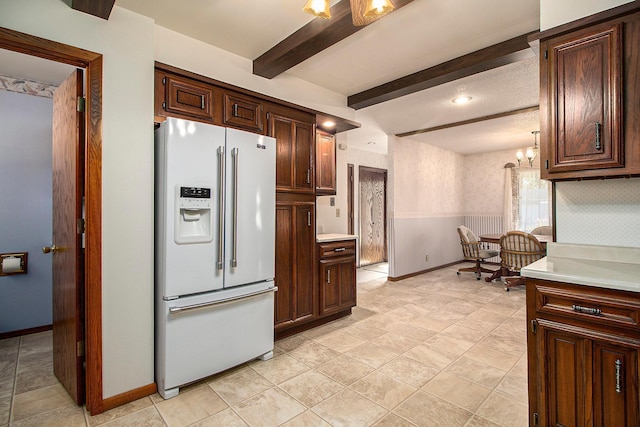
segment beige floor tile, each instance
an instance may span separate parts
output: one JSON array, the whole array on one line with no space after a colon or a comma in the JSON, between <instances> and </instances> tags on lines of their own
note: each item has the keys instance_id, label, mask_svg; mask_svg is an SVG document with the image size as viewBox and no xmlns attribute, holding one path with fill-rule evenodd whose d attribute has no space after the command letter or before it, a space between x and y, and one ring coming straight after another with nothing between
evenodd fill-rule
<instances>
[{"instance_id":1,"label":"beige floor tile","mask_svg":"<svg viewBox=\"0 0 640 427\"><path fill-rule=\"evenodd\" d=\"M506 371L494 367L463 356L446 368L446 372L450 373L475 383L491 389L497 386L507 373Z\"/></svg>"},{"instance_id":2,"label":"beige floor tile","mask_svg":"<svg viewBox=\"0 0 640 427\"><path fill-rule=\"evenodd\" d=\"M491 349L519 357L526 352L526 337L523 333L523 339L519 339L509 336L501 337L492 333L482 339L479 343L480 345L484 345Z\"/></svg>"},{"instance_id":3,"label":"beige floor tile","mask_svg":"<svg viewBox=\"0 0 640 427\"><path fill-rule=\"evenodd\" d=\"M387 412L384 408L372 402L350 389L345 389L317 405L312 408L313 411L333 426L349 426L347 427L369 426L382 418Z\"/></svg>"},{"instance_id":4,"label":"beige floor tile","mask_svg":"<svg viewBox=\"0 0 640 427\"><path fill-rule=\"evenodd\" d=\"M516 371L512 370L507 374L496 388L495 390L500 393L523 403L528 403L528 394L527 377L526 373L523 375Z\"/></svg>"},{"instance_id":5,"label":"beige floor tile","mask_svg":"<svg viewBox=\"0 0 640 427\"><path fill-rule=\"evenodd\" d=\"M314 367L324 363L336 357L340 356L342 354L319 343L313 342L309 344L296 349L290 352L289 355L294 358L311 367Z\"/></svg>"},{"instance_id":6,"label":"beige floor tile","mask_svg":"<svg viewBox=\"0 0 640 427\"><path fill-rule=\"evenodd\" d=\"M307 407L311 407L334 394L343 389L345 386L316 371L308 371L289 380L278 386Z\"/></svg>"},{"instance_id":7,"label":"beige floor tile","mask_svg":"<svg viewBox=\"0 0 640 427\"><path fill-rule=\"evenodd\" d=\"M12 397L10 396L8 397L0 398L0 426L3 426L9 423L10 412L11 408Z\"/></svg>"},{"instance_id":8,"label":"beige floor tile","mask_svg":"<svg viewBox=\"0 0 640 427\"><path fill-rule=\"evenodd\" d=\"M453 362L457 358L442 353L427 345L423 344L415 347L404 354L407 357L424 364L440 370L444 369Z\"/></svg>"},{"instance_id":9,"label":"beige floor tile","mask_svg":"<svg viewBox=\"0 0 640 427\"><path fill-rule=\"evenodd\" d=\"M457 323L450 326L439 333L441 335L455 338L464 340L468 342L475 343L479 342L485 336L480 334L476 331L465 326L460 325Z\"/></svg>"},{"instance_id":10,"label":"beige floor tile","mask_svg":"<svg viewBox=\"0 0 640 427\"><path fill-rule=\"evenodd\" d=\"M346 355L351 357L374 368L379 368L399 354L399 350L392 350L387 347L382 347L373 343L365 343L347 352Z\"/></svg>"},{"instance_id":11,"label":"beige floor tile","mask_svg":"<svg viewBox=\"0 0 640 427\"><path fill-rule=\"evenodd\" d=\"M193 424L191 427L246 427L248 426L232 409L228 408L203 420Z\"/></svg>"},{"instance_id":12,"label":"beige floor tile","mask_svg":"<svg viewBox=\"0 0 640 427\"><path fill-rule=\"evenodd\" d=\"M19 350L20 337L14 337L10 338L0 340L0 361L10 360L15 361Z\"/></svg>"},{"instance_id":13,"label":"beige floor tile","mask_svg":"<svg viewBox=\"0 0 640 427\"><path fill-rule=\"evenodd\" d=\"M240 403L233 407L234 411L238 414L252 427L271 427L279 425L291 419L305 411L305 407L283 391L277 388L272 388Z\"/></svg>"},{"instance_id":14,"label":"beige floor tile","mask_svg":"<svg viewBox=\"0 0 640 427\"><path fill-rule=\"evenodd\" d=\"M20 337L20 342L19 357L23 357L32 353L51 352L53 347L52 330L38 333L31 334Z\"/></svg>"},{"instance_id":15,"label":"beige floor tile","mask_svg":"<svg viewBox=\"0 0 640 427\"><path fill-rule=\"evenodd\" d=\"M298 348L311 342L311 339L303 334L297 334L292 336L279 340L275 342L275 346L281 349L286 352L289 352Z\"/></svg>"},{"instance_id":16,"label":"beige floor tile","mask_svg":"<svg viewBox=\"0 0 640 427\"><path fill-rule=\"evenodd\" d=\"M390 413L384 417L377 423L374 425L377 427L412 427L416 425L392 413Z\"/></svg>"},{"instance_id":17,"label":"beige floor tile","mask_svg":"<svg viewBox=\"0 0 640 427\"><path fill-rule=\"evenodd\" d=\"M476 415L474 415L471 420L467 423L465 427L503 427L490 421L484 419Z\"/></svg>"},{"instance_id":18,"label":"beige floor tile","mask_svg":"<svg viewBox=\"0 0 640 427\"><path fill-rule=\"evenodd\" d=\"M470 348L474 346L475 342L464 340L464 339L446 335L440 333L425 341L424 345L442 354L447 356L451 359L457 358Z\"/></svg>"},{"instance_id":19,"label":"beige floor tile","mask_svg":"<svg viewBox=\"0 0 640 427\"><path fill-rule=\"evenodd\" d=\"M470 411L474 412L487 397L491 393L491 389L476 384L446 372L442 372L422 387L422 390L442 399L452 403Z\"/></svg>"},{"instance_id":20,"label":"beige floor tile","mask_svg":"<svg viewBox=\"0 0 640 427\"><path fill-rule=\"evenodd\" d=\"M274 384L263 377L251 368L246 368L215 379L207 384L231 406L239 402L271 388Z\"/></svg>"},{"instance_id":21,"label":"beige floor tile","mask_svg":"<svg viewBox=\"0 0 640 427\"><path fill-rule=\"evenodd\" d=\"M419 341L424 341L428 339L436 334L436 332L431 330L404 323L396 326L391 332L392 333L411 339Z\"/></svg>"},{"instance_id":22,"label":"beige floor tile","mask_svg":"<svg viewBox=\"0 0 640 427\"><path fill-rule=\"evenodd\" d=\"M347 334L365 341L369 341L377 338L385 334L387 330L374 326L370 325L366 325L359 323L342 330ZM367 322L368 320L362 321Z\"/></svg>"},{"instance_id":23,"label":"beige floor tile","mask_svg":"<svg viewBox=\"0 0 640 427\"><path fill-rule=\"evenodd\" d=\"M377 345L393 352L405 352L418 345L421 344L421 341L416 340L397 333L398 332L389 332L372 341Z\"/></svg>"},{"instance_id":24,"label":"beige floor tile","mask_svg":"<svg viewBox=\"0 0 640 427\"><path fill-rule=\"evenodd\" d=\"M164 427L166 425L156 408L152 406L130 414L120 418L118 418L104 425L107 427L128 427L132 426L141 427Z\"/></svg>"},{"instance_id":25,"label":"beige floor tile","mask_svg":"<svg viewBox=\"0 0 640 427\"><path fill-rule=\"evenodd\" d=\"M36 427L44 426L51 427L82 427L86 426L85 418L83 408L73 403L70 404L51 411L13 422L10 426L21 427L31 426Z\"/></svg>"},{"instance_id":26,"label":"beige floor tile","mask_svg":"<svg viewBox=\"0 0 640 427\"><path fill-rule=\"evenodd\" d=\"M316 370L322 373L332 379L339 382L344 385L349 385L353 383L373 371L373 368L352 358L343 355L317 367Z\"/></svg>"},{"instance_id":27,"label":"beige floor tile","mask_svg":"<svg viewBox=\"0 0 640 427\"><path fill-rule=\"evenodd\" d=\"M501 369L510 370L519 359L521 355L516 355L497 350L485 343L480 342L465 353L464 356L470 359Z\"/></svg>"},{"instance_id":28,"label":"beige floor tile","mask_svg":"<svg viewBox=\"0 0 640 427\"><path fill-rule=\"evenodd\" d=\"M451 325L456 322L456 320L450 319L443 319L435 318L431 316L422 316L409 323L414 326L415 326L430 330L435 332L439 332L445 329Z\"/></svg>"},{"instance_id":29,"label":"beige floor tile","mask_svg":"<svg viewBox=\"0 0 640 427\"><path fill-rule=\"evenodd\" d=\"M253 369L268 380L275 384L279 384L297 375L310 369L308 366L287 355L282 355L282 356L265 361L252 365Z\"/></svg>"},{"instance_id":30,"label":"beige floor tile","mask_svg":"<svg viewBox=\"0 0 640 427\"><path fill-rule=\"evenodd\" d=\"M334 332L317 339L318 342L335 351L342 353L344 353L366 342L366 340L361 339L343 332Z\"/></svg>"},{"instance_id":31,"label":"beige floor tile","mask_svg":"<svg viewBox=\"0 0 640 427\"><path fill-rule=\"evenodd\" d=\"M57 384L58 381L53 372L52 363L51 365L26 369L20 367L17 376L15 386L15 394L25 393L40 388Z\"/></svg>"},{"instance_id":32,"label":"beige floor tile","mask_svg":"<svg viewBox=\"0 0 640 427\"><path fill-rule=\"evenodd\" d=\"M504 427L524 427L528 426L528 405L509 398L498 393L494 392L487 399L476 412L476 415Z\"/></svg>"},{"instance_id":33,"label":"beige floor tile","mask_svg":"<svg viewBox=\"0 0 640 427\"><path fill-rule=\"evenodd\" d=\"M152 405L152 401L149 397L145 397L115 408L94 416L87 415L87 418L89 426L97 426L131 414ZM164 399L160 398L161 402Z\"/></svg>"},{"instance_id":34,"label":"beige floor tile","mask_svg":"<svg viewBox=\"0 0 640 427\"><path fill-rule=\"evenodd\" d=\"M419 426L428 427L463 427L472 416L472 413L457 406L424 392L418 391L394 410L396 414L414 423Z\"/></svg>"},{"instance_id":35,"label":"beige floor tile","mask_svg":"<svg viewBox=\"0 0 640 427\"><path fill-rule=\"evenodd\" d=\"M379 371L388 375L413 387L418 388L422 386L428 381L439 373L440 370L403 356L399 356L380 368Z\"/></svg>"},{"instance_id":36,"label":"beige floor tile","mask_svg":"<svg viewBox=\"0 0 640 427\"><path fill-rule=\"evenodd\" d=\"M67 405L73 402L71 398L60 384L57 384L16 395L15 394L12 412L12 421L16 421L27 418L53 410Z\"/></svg>"},{"instance_id":37,"label":"beige floor tile","mask_svg":"<svg viewBox=\"0 0 640 427\"><path fill-rule=\"evenodd\" d=\"M362 379L351 385L351 388L386 409L391 410L416 391L416 388L410 386L379 371L375 371Z\"/></svg>"},{"instance_id":38,"label":"beige floor tile","mask_svg":"<svg viewBox=\"0 0 640 427\"><path fill-rule=\"evenodd\" d=\"M157 409L169 427L183 427L202 420L227 408L229 406L207 385L203 385L193 389L183 391L177 396L159 403L155 405Z\"/></svg>"},{"instance_id":39,"label":"beige floor tile","mask_svg":"<svg viewBox=\"0 0 640 427\"><path fill-rule=\"evenodd\" d=\"M291 420L281 425L280 427L330 427L332 426L325 421L316 414L309 409Z\"/></svg>"}]
</instances>

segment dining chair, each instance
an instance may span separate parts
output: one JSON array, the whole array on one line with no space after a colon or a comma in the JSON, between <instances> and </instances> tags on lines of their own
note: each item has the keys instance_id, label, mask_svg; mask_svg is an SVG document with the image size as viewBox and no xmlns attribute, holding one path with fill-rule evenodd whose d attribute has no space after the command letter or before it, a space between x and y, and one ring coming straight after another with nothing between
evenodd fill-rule
<instances>
[{"instance_id":1,"label":"dining chair","mask_svg":"<svg viewBox=\"0 0 640 427\"><path fill-rule=\"evenodd\" d=\"M553 234L552 230L552 226L540 226L532 230L531 234L536 235L551 235Z\"/></svg>"},{"instance_id":2,"label":"dining chair","mask_svg":"<svg viewBox=\"0 0 640 427\"><path fill-rule=\"evenodd\" d=\"M471 261L475 263L475 267L459 268L456 275L460 275L461 272L475 272L477 280L481 280L481 272L489 273L493 273L496 271L482 267L481 263L488 259L496 256L500 253L495 250L483 249L476 235L468 228L464 226L459 226L457 229L459 235L465 261Z\"/></svg>"},{"instance_id":3,"label":"dining chair","mask_svg":"<svg viewBox=\"0 0 640 427\"><path fill-rule=\"evenodd\" d=\"M546 250L534 235L520 231L510 231L501 237L500 241L501 273L501 279L505 286L505 291L508 291L512 287L525 284L525 280L520 275L520 269L546 256Z\"/></svg>"}]
</instances>

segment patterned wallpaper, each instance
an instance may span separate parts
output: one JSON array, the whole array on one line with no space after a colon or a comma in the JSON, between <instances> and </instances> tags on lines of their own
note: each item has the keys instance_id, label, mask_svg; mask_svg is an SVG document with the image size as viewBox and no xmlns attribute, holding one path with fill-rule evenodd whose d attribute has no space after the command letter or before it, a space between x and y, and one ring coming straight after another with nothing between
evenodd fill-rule
<instances>
[{"instance_id":1,"label":"patterned wallpaper","mask_svg":"<svg viewBox=\"0 0 640 427\"><path fill-rule=\"evenodd\" d=\"M586 244L610 246L640 247L640 178L623 179L592 180L565 182L556 183L556 209L557 241L563 243Z\"/></svg>"},{"instance_id":2,"label":"patterned wallpaper","mask_svg":"<svg viewBox=\"0 0 640 427\"><path fill-rule=\"evenodd\" d=\"M0 90L4 90L14 92L27 94L37 96L52 98L54 92L57 87L46 83L41 83L23 79L19 79L12 77L0 75Z\"/></svg>"}]
</instances>

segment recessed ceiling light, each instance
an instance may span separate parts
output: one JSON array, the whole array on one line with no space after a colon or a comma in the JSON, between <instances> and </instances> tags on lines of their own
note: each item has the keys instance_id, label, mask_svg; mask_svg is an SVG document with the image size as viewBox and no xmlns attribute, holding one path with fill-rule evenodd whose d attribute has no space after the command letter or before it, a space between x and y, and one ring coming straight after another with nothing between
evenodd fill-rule
<instances>
[{"instance_id":1,"label":"recessed ceiling light","mask_svg":"<svg viewBox=\"0 0 640 427\"><path fill-rule=\"evenodd\" d=\"M459 95L461 96L458 96L451 101L452 103L460 105L465 104L471 101L472 99L472 97L464 95Z\"/></svg>"},{"instance_id":2,"label":"recessed ceiling light","mask_svg":"<svg viewBox=\"0 0 640 427\"><path fill-rule=\"evenodd\" d=\"M335 122L328 120L322 123L322 124L324 127L331 128L335 126L336 124Z\"/></svg>"}]
</instances>

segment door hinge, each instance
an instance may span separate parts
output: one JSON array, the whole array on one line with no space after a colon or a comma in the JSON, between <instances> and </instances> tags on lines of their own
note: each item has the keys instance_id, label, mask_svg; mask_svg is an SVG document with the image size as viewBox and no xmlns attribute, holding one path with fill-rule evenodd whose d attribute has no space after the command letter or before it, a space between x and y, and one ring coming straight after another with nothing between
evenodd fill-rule
<instances>
[{"instance_id":1,"label":"door hinge","mask_svg":"<svg viewBox=\"0 0 640 427\"><path fill-rule=\"evenodd\" d=\"M163 77L162 82L163 85L166 85L166 77Z\"/></svg>"},{"instance_id":2,"label":"door hinge","mask_svg":"<svg viewBox=\"0 0 640 427\"><path fill-rule=\"evenodd\" d=\"M539 425L539 416L537 412L535 413L533 413L533 425L535 426Z\"/></svg>"},{"instance_id":3,"label":"door hinge","mask_svg":"<svg viewBox=\"0 0 640 427\"><path fill-rule=\"evenodd\" d=\"M545 160L545 169L549 169L549 160L547 160L549 159Z\"/></svg>"},{"instance_id":4,"label":"door hinge","mask_svg":"<svg viewBox=\"0 0 640 427\"><path fill-rule=\"evenodd\" d=\"M77 111L83 113L85 112L85 108L86 100L84 97L78 97L77 100Z\"/></svg>"},{"instance_id":5,"label":"door hinge","mask_svg":"<svg viewBox=\"0 0 640 427\"><path fill-rule=\"evenodd\" d=\"M84 357L85 355L85 344L84 340L77 342L77 357Z\"/></svg>"},{"instance_id":6,"label":"door hinge","mask_svg":"<svg viewBox=\"0 0 640 427\"><path fill-rule=\"evenodd\" d=\"M537 334L537 321L535 320L531 320L531 332L535 334L536 332Z\"/></svg>"},{"instance_id":7,"label":"door hinge","mask_svg":"<svg viewBox=\"0 0 640 427\"><path fill-rule=\"evenodd\" d=\"M83 218L79 218L81 219L77 219L77 234L84 234L85 230L85 222Z\"/></svg>"},{"instance_id":8,"label":"door hinge","mask_svg":"<svg viewBox=\"0 0 640 427\"><path fill-rule=\"evenodd\" d=\"M544 54L544 58L547 59L548 59L548 50L545 50Z\"/></svg>"}]
</instances>

